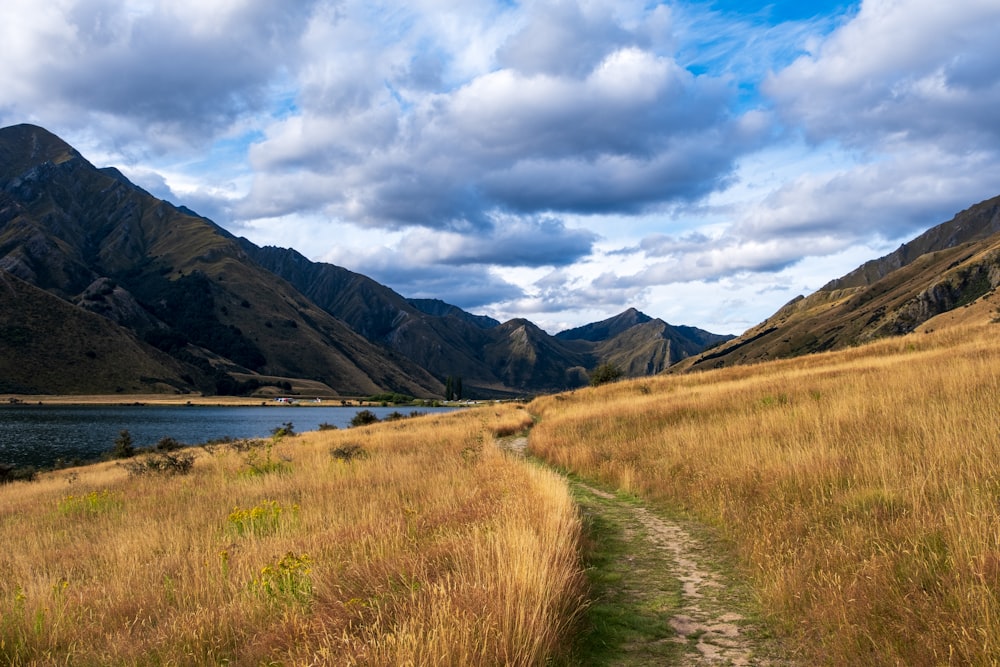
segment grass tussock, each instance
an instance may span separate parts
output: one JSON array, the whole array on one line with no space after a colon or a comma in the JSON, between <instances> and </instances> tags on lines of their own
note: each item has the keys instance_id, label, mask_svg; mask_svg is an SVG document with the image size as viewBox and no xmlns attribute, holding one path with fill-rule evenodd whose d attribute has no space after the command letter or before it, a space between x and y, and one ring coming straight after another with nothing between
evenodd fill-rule
<instances>
[{"instance_id":1,"label":"grass tussock","mask_svg":"<svg viewBox=\"0 0 1000 667\"><path fill-rule=\"evenodd\" d=\"M540 664L559 659L582 595L583 580L577 556L581 528L565 483L557 476L502 453L492 445L494 426L508 420L492 408L341 431L326 431L283 438L254 453L230 445L204 448L185 475L134 475L112 462L42 475L37 483L0 486L0 652L1 664L365 664ZM364 456L333 456L336 451L363 452Z\"/></svg>"},{"instance_id":2,"label":"grass tussock","mask_svg":"<svg viewBox=\"0 0 1000 667\"><path fill-rule=\"evenodd\" d=\"M543 418L532 434L532 452L559 466L694 515L719 527L735 547L763 603L790 636L798 638L808 664L994 665L1000 653L1000 467L997 440L1000 429L1000 347L993 327L947 331L886 341L848 351L692 375L642 380L538 399L529 407Z\"/></svg>"}]
</instances>

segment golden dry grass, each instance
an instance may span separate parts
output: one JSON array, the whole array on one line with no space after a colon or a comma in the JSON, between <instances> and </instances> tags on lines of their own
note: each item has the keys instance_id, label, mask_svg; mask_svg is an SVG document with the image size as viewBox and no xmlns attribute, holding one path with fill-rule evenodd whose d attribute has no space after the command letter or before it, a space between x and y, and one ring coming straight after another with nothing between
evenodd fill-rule
<instances>
[{"instance_id":1,"label":"golden dry grass","mask_svg":"<svg viewBox=\"0 0 1000 667\"><path fill-rule=\"evenodd\" d=\"M836 353L704 373L633 381L537 399L529 408L542 418L531 438L531 451L556 465L691 514L718 527L733 544L764 606L797 644L806 664L853 665L986 665L1000 662L1000 383L1000 328L989 325L908 336Z\"/></svg>"},{"instance_id":2,"label":"golden dry grass","mask_svg":"<svg viewBox=\"0 0 1000 667\"><path fill-rule=\"evenodd\" d=\"M407 665L537 664L559 658L581 601L582 579L577 555L581 525L562 479L500 452L492 441L496 432L523 418L524 410L492 408L285 438L269 451L257 451L256 467L267 461L286 464L287 471L251 475L246 453L225 446L200 452L190 475L129 477L123 468L110 463L47 474L40 481L0 486L0 664L269 664Z\"/></svg>"}]
</instances>

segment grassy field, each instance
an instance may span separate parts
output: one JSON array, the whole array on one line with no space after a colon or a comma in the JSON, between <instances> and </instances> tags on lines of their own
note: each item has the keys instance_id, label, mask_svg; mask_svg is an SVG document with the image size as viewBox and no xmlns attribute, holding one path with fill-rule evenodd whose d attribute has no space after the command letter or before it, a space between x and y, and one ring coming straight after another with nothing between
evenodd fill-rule
<instances>
[{"instance_id":1,"label":"grassy field","mask_svg":"<svg viewBox=\"0 0 1000 667\"><path fill-rule=\"evenodd\" d=\"M42 664L568 664L584 659L574 635L587 593L579 556L587 539L563 478L502 452L493 441L531 427L530 451L558 467L711 527L759 599L775 628L807 665L991 665L1000 662L1000 345L997 325L955 327L816 356L695 374L649 378L539 398L526 408L502 406L285 438L248 448L199 448L190 473L170 476L109 463L43 474L39 481L0 487L0 664Z\"/></svg>"},{"instance_id":2,"label":"grassy field","mask_svg":"<svg viewBox=\"0 0 1000 667\"><path fill-rule=\"evenodd\" d=\"M540 398L528 407L542 419L532 432L530 450L555 465L715 526L732 545L748 579L781 632L795 642L805 664L854 665L985 665L1000 662L1000 345L996 324L908 336L836 353L689 375L651 378Z\"/></svg>"},{"instance_id":3,"label":"grassy field","mask_svg":"<svg viewBox=\"0 0 1000 667\"><path fill-rule=\"evenodd\" d=\"M146 465L137 474L114 462L48 473L37 482L0 485L0 664L177 664L366 664L559 664L580 606L584 582L579 562L580 522L563 479L502 452L492 442L496 434L520 431L532 421L524 410L502 407L285 438L245 449L228 446L191 450L198 455L187 474L166 475Z\"/></svg>"}]
</instances>

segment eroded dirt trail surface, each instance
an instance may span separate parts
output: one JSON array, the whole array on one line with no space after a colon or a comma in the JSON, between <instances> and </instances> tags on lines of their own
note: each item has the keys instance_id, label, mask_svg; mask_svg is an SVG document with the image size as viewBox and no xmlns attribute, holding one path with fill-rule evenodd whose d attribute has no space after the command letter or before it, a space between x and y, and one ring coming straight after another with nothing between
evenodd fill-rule
<instances>
[{"instance_id":1,"label":"eroded dirt trail surface","mask_svg":"<svg viewBox=\"0 0 1000 667\"><path fill-rule=\"evenodd\" d=\"M604 553L594 554L592 575L595 597L588 616L602 644L584 647L592 664L611 665L731 665L735 666L792 665L793 661L780 657L780 650L757 623L747 617L752 605L748 590L728 576L715 547L681 524L658 515L633 500L622 498L577 480L570 480L577 500L591 531L602 533L598 541L606 545ZM505 441L504 447L523 455L529 441L522 437Z\"/></svg>"}]
</instances>

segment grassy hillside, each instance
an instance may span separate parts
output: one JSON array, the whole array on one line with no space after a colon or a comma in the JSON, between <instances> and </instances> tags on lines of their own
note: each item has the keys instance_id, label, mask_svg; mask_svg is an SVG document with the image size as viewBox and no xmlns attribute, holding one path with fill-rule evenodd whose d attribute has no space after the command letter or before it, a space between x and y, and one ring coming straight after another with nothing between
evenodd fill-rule
<instances>
[{"instance_id":1,"label":"grassy hillside","mask_svg":"<svg viewBox=\"0 0 1000 667\"><path fill-rule=\"evenodd\" d=\"M531 450L551 463L713 525L733 544L745 573L780 627L797 643L806 664L853 665L994 665L1000 653L1000 464L996 441L1000 420L1000 326L981 323L886 340L844 351L688 375L638 380L537 399L529 408L542 418L531 434Z\"/></svg>"},{"instance_id":2,"label":"grassy hillside","mask_svg":"<svg viewBox=\"0 0 1000 667\"><path fill-rule=\"evenodd\" d=\"M577 557L581 528L565 485L558 477L506 455L491 444L495 433L521 430L531 421L525 411L512 408L422 418L341 431L320 431L246 449L229 446L192 450L198 455L189 473L167 476L150 471L136 475L113 463L45 474L40 481L0 487L0 664L365 664L541 664L558 659L580 599L582 578Z\"/></svg>"}]
</instances>

